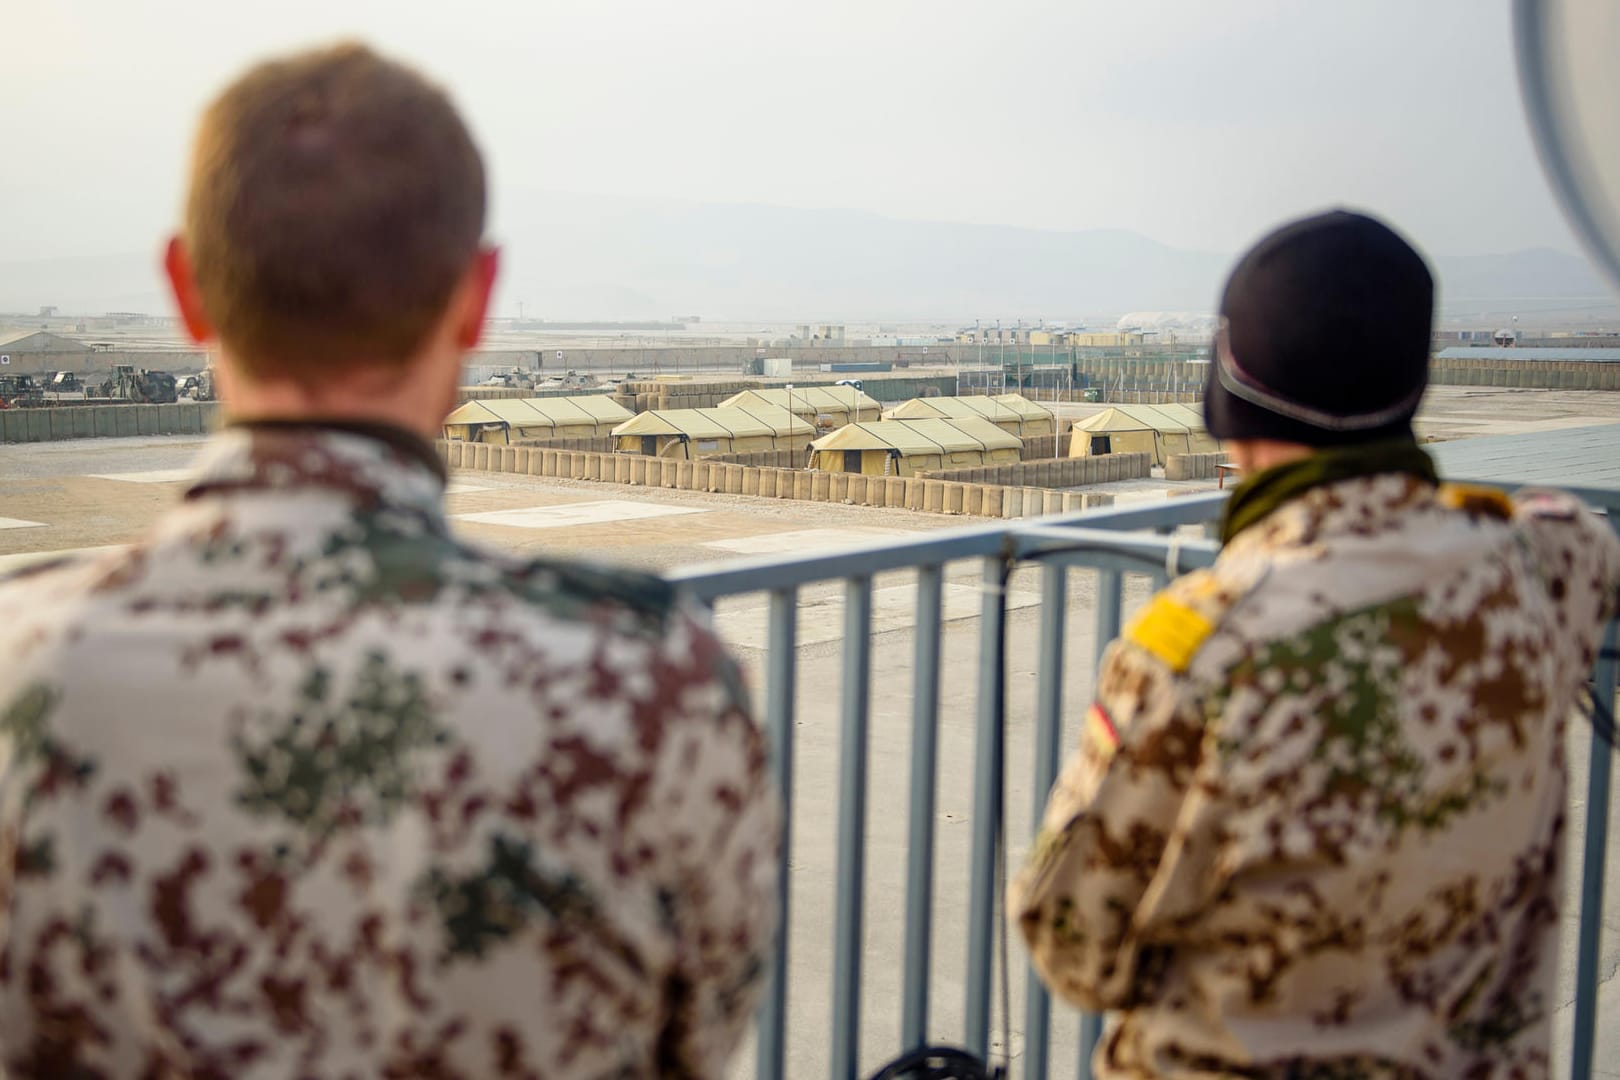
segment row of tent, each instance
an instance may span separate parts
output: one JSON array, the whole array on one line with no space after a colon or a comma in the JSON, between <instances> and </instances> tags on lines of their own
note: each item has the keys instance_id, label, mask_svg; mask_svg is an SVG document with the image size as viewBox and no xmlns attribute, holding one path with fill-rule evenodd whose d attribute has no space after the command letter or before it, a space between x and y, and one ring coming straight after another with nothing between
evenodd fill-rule
<instances>
[{"instance_id":1,"label":"row of tent","mask_svg":"<svg viewBox=\"0 0 1620 1080\"><path fill-rule=\"evenodd\" d=\"M1015 393L994 396L914 398L884 414L884 419L903 420L934 419L958 420L982 418L1019 437L1054 435L1056 431L1056 419L1051 411Z\"/></svg>"},{"instance_id":2,"label":"row of tent","mask_svg":"<svg viewBox=\"0 0 1620 1080\"><path fill-rule=\"evenodd\" d=\"M1208 434L1201 411L1197 407L1176 403L1153 405L1116 405L1074 424L1070 436L1069 456L1076 457L1113 453L1144 452L1150 454L1153 465L1164 466L1168 455L1213 452L1220 450L1219 442Z\"/></svg>"},{"instance_id":3,"label":"row of tent","mask_svg":"<svg viewBox=\"0 0 1620 1080\"><path fill-rule=\"evenodd\" d=\"M885 419L877 422L849 424L817 439L811 446L810 467L823 471L855 473L871 476L890 475L909 476L925 470L1019 462L1023 446L1021 438L980 415L959 418Z\"/></svg>"},{"instance_id":4,"label":"row of tent","mask_svg":"<svg viewBox=\"0 0 1620 1080\"><path fill-rule=\"evenodd\" d=\"M546 438L584 438L605 436L636 415L604 394L568 397L477 400L468 401L451 412L444 421L445 438L452 440L507 444L523 439Z\"/></svg>"},{"instance_id":5,"label":"row of tent","mask_svg":"<svg viewBox=\"0 0 1620 1080\"><path fill-rule=\"evenodd\" d=\"M643 412L612 429L616 452L685 459L714 455L775 450L803 450L819 434L815 422L781 407L764 403L698 409L681 409Z\"/></svg>"}]
</instances>

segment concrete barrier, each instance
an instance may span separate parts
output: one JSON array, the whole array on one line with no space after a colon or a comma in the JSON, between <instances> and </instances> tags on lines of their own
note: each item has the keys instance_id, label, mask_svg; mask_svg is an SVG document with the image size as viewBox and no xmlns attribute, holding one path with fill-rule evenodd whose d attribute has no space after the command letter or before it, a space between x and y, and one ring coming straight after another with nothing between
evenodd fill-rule
<instances>
[{"instance_id":1,"label":"concrete barrier","mask_svg":"<svg viewBox=\"0 0 1620 1080\"><path fill-rule=\"evenodd\" d=\"M885 501L884 505L892 507L904 507L906 503L906 482L904 477L894 476L884 477L885 493Z\"/></svg>"},{"instance_id":2,"label":"concrete barrier","mask_svg":"<svg viewBox=\"0 0 1620 1080\"><path fill-rule=\"evenodd\" d=\"M1002 517L1007 518L1018 518L1023 516L1024 489L1019 487L1005 487L1001 489L1002 493L1001 503Z\"/></svg>"},{"instance_id":3,"label":"concrete barrier","mask_svg":"<svg viewBox=\"0 0 1620 1080\"><path fill-rule=\"evenodd\" d=\"M828 501L842 503L848 501L849 477L847 473L838 472L830 474L828 494Z\"/></svg>"},{"instance_id":4,"label":"concrete barrier","mask_svg":"<svg viewBox=\"0 0 1620 1080\"><path fill-rule=\"evenodd\" d=\"M867 498L868 476L857 474L848 474L846 500L853 505L864 505Z\"/></svg>"},{"instance_id":5,"label":"concrete barrier","mask_svg":"<svg viewBox=\"0 0 1620 1080\"><path fill-rule=\"evenodd\" d=\"M923 509L928 512L939 513L944 513L945 481L924 479L923 484Z\"/></svg>"},{"instance_id":6,"label":"concrete barrier","mask_svg":"<svg viewBox=\"0 0 1620 1080\"><path fill-rule=\"evenodd\" d=\"M1006 488L995 485L984 485L981 489L981 495L980 516L991 518L999 518L1003 517Z\"/></svg>"},{"instance_id":7,"label":"concrete barrier","mask_svg":"<svg viewBox=\"0 0 1620 1080\"><path fill-rule=\"evenodd\" d=\"M809 501L812 497L814 473L803 470L794 471L792 498Z\"/></svg>"},{"instance_id":8,"label":"concrete barrier","mask_svg":"<svg viewBox=\"0 0 1620 1080\"><path fill-rule=\"evenodd\" d=\"M745 466L727 463L722 465L724 480L724 491L729 494L742 494L743 475L746 470Z\"/></svg>"},{"instance_id":9,"label":"concrete barrier","mask_svg":"<svg viewBox=\"0 0 1620 1080\"><path fill-rule=\"evenodd\" d=\"M810 473L812 479L810 497L814 501L826 502L830 499L831 474L819 471L814 471Z\"/></svg>"},{"instance_id":10,"label":"concrete barrier","mask_svg":"<svg viewBox=\"0 0 1620 1080\"><path fill-rule=\"evenodd\" d=\"M746 468L743 473L741 494L748 496L759 496L759 484L761 469L757 468Z\"/></svg>"},{"instance_id":11,"label":"concrete barrier","mask_svg":"<svg viewBox=\"0 0 1620 1080\"><path fill-rule=\"evenodd\" d=\"M943 513L959 515L964 512L965 489L968 485L956 482L942 482L943 496L942 508Z\"/></svg>"}]
</instances>

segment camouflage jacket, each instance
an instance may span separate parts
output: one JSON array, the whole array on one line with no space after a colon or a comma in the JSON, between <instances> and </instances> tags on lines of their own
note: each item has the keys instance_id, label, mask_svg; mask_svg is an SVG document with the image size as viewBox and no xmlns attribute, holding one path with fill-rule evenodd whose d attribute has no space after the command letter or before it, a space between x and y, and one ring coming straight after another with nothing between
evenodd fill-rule
<instances>
[{"instance_id":1,"label":"camouflage jacket","mask_svg":"<svg viewBox=\"0 0 1620 1080\"><path fill-rule=\"evenodd\" d=\"M1548 1075L1566 809L1564 734L1620 581L1620 544L1603 522L1560 495L1532 494L1515 504L1493 493L1435 486L1410 475L1384 474L1321 485L1285 503L1233 538L1212 568L1180 579L1151 601L1106 654L1080 747L1054 788L1037 843L1008 900L1038 969L1057 994L1086 1010L1112 1010L1094 1063L1100 1077L1535 1077Z\"/></svg>"},{"instance_id":2,"label":"camouflage jacket","mask_svg":"<svg viewBox=\"0 0 1620 1080\"><path fill-rule=\"evenodd\" d=\"M39 568L0 584L1 862L8 916L0 959L0 1054L12 1077L589 1077L718 1075L751 1015L773 926L779 827L761 739L744 705L735 670L710 631L655 578L502 558L454 540L440 508L444 477L428 444L341 429L256 424L216 435L183 502L126 552Z\"/></svg>"}]
</instances>

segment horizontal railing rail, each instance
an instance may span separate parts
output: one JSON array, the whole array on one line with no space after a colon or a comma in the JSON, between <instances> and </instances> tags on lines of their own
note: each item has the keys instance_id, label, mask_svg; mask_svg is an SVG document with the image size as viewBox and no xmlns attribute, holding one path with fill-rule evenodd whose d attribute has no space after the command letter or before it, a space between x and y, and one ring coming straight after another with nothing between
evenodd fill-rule
<instances>
[{"instance_id":1,"label":"horizontal railing rail","mask_svg":"<svg viewBox=\"0 0 1620 1080\"><path fill-rule=\"evenodd\" d=\"M705 604L752 593L767 597L763 708L774 773L791 823L794 788L799 599L806 586L842 583L841 679L837 694L839 727L829 1075L835 1080L854 1080L859 1067L869 750L874 576L912 570L916 579L906 837L901 1023L893 1054L923 1045L929 1033L937 796L941 701L942 593L948 565L977 562L981 581L966 965L962 1043L982 1056L990 1056L998 866L1005 763L997 681L1007 612L1003 586L1011 566L1038 565L1040 575L1032 785L1035 821L1060 768L1070 573L1079 570L1097 575L1093 667L1120 630L1127 575L1142 575L1159 588L1173 576L1213 563L1219 546L1207 537L1224 508L1226 492L937 533L819 554L763 558L675 571L667 576ZM1571 1076L1589 1078L1595 1033L1612 750L1593 729L1587 790ZM761 1079L783 1076L786 1070L791 892L787 867L795 850L789 833L779 883L782 925L757 1030L755 1070ZM1055 1073L1050 1053L1050 999L1031 969L1024 976L1023 1077L1044 1078ZM1617 675L1612 624L1608 648L1594 673L1594 686L1612 703ZM1082 1017L1077 1073L1087 1079L1101 1018ZM1620 528L1620 492L1578 491ZM1180 534L1186 526L1204 526L1206 539Z\"/></svg>"}]
</instances>

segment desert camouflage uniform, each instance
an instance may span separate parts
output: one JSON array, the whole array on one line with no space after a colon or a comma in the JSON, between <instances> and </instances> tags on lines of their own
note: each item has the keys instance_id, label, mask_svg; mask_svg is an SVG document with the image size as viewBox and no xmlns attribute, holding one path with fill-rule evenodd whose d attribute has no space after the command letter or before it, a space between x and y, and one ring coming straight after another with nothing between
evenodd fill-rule
<instances>
[{"instance_id":1,"label":"desert camouflage uniform","mask_svg":"<svg viewBox=\"0 0 1620 1080\"><path fill-rule=\"evenodd\" d=\"M1515 505L1492 493L1436 487L1411 475L1387 474L1337 481L1287 501L1231 540L1212 569L1181 578L1153 600L1106 656L1082 745L1053 790L1038 843L1009 902L1047 984L1074 1005L1111 1012L1095 1064L1101 1077L1545 1077L1555 990L1566 802L1565 731L1620 579L1620 545L1605 524L1560 495L1530 495Z\"/></svg>"},{"instance_id":2,"label":"desert camouflage uniform","mask_svg":"<svg viewBox=\"0 0 1620 1080\"><path fill-rule=\"evenodd\" d=\"M589 1077L718 1075L750 1018L773 925L778 828L761 742L718 641L657 579L496 557L452 539L440 507L443 475L427 443L387 432L261 424L216 435L184 502L127 552L30 571L0 586L1 855L9 916L0 963L0 1052L11 1077Z\"/></svg>"}]
</instances>

